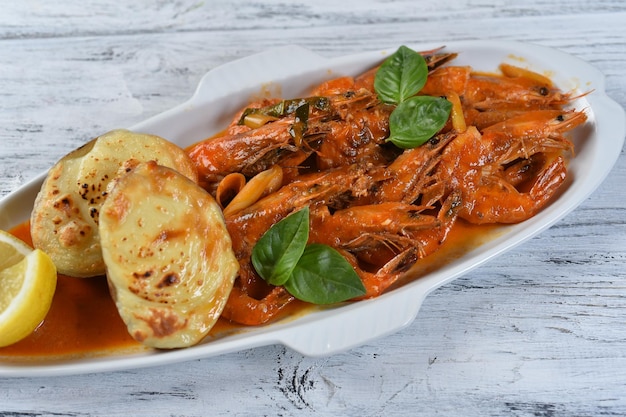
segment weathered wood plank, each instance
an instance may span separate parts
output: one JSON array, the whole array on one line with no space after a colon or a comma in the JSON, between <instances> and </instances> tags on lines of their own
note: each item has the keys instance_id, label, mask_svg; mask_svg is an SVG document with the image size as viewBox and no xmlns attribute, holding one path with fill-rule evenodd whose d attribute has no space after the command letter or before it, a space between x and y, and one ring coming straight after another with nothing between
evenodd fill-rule
<instances>
[{"instance_id":1,"label":"weathered wood plank","mask_svg":"<svg viewBox=\"0 0 626 417\"><path fill-rule=\"evenodd\" d=\"M595 1L592 7L583 1L550 0L538 0L523 3L501 0L479 3L468 0L442 0L435 2L404 0L382 1L348 1L340 2L325 0L313 3L276 0L253 2L242 0L233 0L226 2L216 0L200 1L191 0L172 2L127 2L123 4L108 2L67 0L60 4L47 3L34 0L27 0L23 2L9 2L4 5L0 20L0 39L51 38L85 36L114 36L128 34L170 33L196 31L200 32L268 29L272 30L283 29L341 28L346 25L412 24L421 26L435 21L450 26L461 27L460 22L481 24L490 20L505 22L510 20L539 19L555 16L586 16L587 25L602 21L597 15L623 12L623 5L617 0Z\"/></svg>"},{"instance_id":2,"label":"weathered wood plank","mask_svg":"<svg viewBox=\"0 0 626 417\"><path fill-rule=\"evenodd\" d=\"M626 415L626 208L626 159L623 153L608 179L583 205L547 231L522 246L432 293L425 301L416 321L400 332L339 355L326 358L305 358L278 345L178 365L105 374L33 379L0 379L0 415L154 416L255 415L448 415L479 416ZM588 1L461 1L417 2L406 0L302 3L273 0L265 2L160 2L66 1L61 3L26 0L4 5L0 17L0 197L46 169L67 151L110 129L129 126L188 99L203 74L218 65L269 48L294 42L328 57L382 48L402 43L491 38L522 40L555 47L589 61L607 75L607 93L626 107L626 28L626 6L621 0Z\"/></svg>"}]
</instances>

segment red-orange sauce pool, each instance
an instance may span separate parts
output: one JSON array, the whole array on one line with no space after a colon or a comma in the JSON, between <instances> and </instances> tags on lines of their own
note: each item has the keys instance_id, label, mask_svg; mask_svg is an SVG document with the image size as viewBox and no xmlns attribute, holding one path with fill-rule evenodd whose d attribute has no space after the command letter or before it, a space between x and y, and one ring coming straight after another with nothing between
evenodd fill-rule
<instances>
[{"instance_id":1,"label":"red-orange sauce pool","mask_svg":"<svg viewBox=\"0 0 626 417\"><path fill-rule=\"evenodd\" d=\"M16 344L0 349L0 356L8 355L15 356L49 356L82 355L89 352L93 352L127 348L139 345L129 335L108 292L108 286L105 277L80 279L59 275L55 295L50 309L45 319L31 335ZM10 231L25 242L32 244L29 231L29 224L25 223Z\"/></svg>"},{"instance_id":2,"label":"red-orange sauce pool","mask_svg":"<svg viewBox=\"0 0 626 417\"><path fill-rule=\"evenodd\" d=\"M126 351L137 351L145 349L129 335L110 295L105 277L85 278L75 278L59 275L52 305L45 319L31 335L16 344L0 349L0 363L18 360L39 360L97 356ZM462 222L457 222L445 244L438 252L420 261L416 270L421 275L437 268L480 244L493 235L494 226L472 226ZM236 330L239 326L220 319L211 332L212 336ZM32 244L27 222L11 230L12 233L26 242ZM305 310L306 303L293 303L280 317L297 316Z\"/></svg>"}]
</instances>

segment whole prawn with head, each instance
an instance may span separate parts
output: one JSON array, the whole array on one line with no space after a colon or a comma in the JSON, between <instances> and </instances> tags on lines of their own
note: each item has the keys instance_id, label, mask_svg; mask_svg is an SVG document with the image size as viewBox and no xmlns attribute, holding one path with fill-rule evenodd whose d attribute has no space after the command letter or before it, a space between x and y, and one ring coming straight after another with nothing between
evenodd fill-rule
<instances>
[{"instance_id":1,"label":"whole prawn with head","mask_svg":"<svg viewBox=\"0 0 626 417\"><path fill-rule=\"evenodd\" d=\"M390 177L384 167L363 167L352 165L325 172L311 174L298 179L242 210L226 215L226 224L231 235L236 256L240 262L240 272L223 313L224 317L232 321L249 325L261 324L270 320L295 299L281 287L276 287L266 283L254 270L251 260L252 249L264 233L274 224L291 213L305 206L311 207L309 243L321 243L335 248L350 262L361 279L366 289L365 298L378 296L401 278L406 271L418 260L437 250L455 222L460 205L458 194L452 192L436 215L431 214L434 208L404 203L400 201L377 203L375 192L379 184Z\"/></svg>"},{"instance_id":2,"label":"whole prawn with head","mask_svg":"<svg viewBox=\"0 0 626 417\"><path fill-rule=\"evenodd\" d=\"M581 111L539 110L532 111L491 126L480 132L473 126L458 135L444 150L439 168L443 177L449 178L448 188L461 191L462 208L459 213L460 217L474 224L497 223L518 223L535 215L554 196L566 177L567 170L565 153L572 151L573 145L563 134L585 122L587 116Z\"/></svg>"},{"instance_id":3,"label":"whole prawn with head","mask_svg":"<svg viewBox=\"0 0 626 417\"><path fill-rule=\"evenodd\" d=\"M434 64L421 94L448 95L453 98L453 118L441 132L421 146L403 151L388 144L390 114L394 108L379 101L373 87L375 69L355 78L344 77L324 83L314 90L314 96L303 100L311 103L325 96L325 106L314 108L304 116L290 113L277 116L269 114L279 102L258 104L252 113L260 124L252 127L233 124L223 137L205 141L192 148L191 154L209 191L217 189L223 177L245 191L235 204L225 209L225 219L241 269L222 316L232 321L249 325L263 324L274 317L295 299L283 287L267 284L254 270L250 258L254 245L273 224L302 207L311 207L309 243L323 243L337 249L355 269L366 289L365 298L379 295L398 281L411 266L440 247L458 218L474 223L509 223L522 221L534 215L554 196L565 177L567 155L573 148L565 133L585 122L584 112L564 111L559 107L570 97L561 94L543 79L510 68L499 78L472 73L467 67L440 67ZM271 191L253 190L260 184L272 184ZM307 126L295 126L304 118Z\"/></svg>"}]
</instances>

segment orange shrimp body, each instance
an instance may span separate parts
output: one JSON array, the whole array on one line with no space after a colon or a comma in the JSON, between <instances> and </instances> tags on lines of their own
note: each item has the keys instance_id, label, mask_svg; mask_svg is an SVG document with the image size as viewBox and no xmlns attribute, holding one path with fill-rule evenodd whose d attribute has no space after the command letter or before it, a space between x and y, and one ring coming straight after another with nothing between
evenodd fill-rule
<instances>
[{"instance_id":1,"label":"orange shrimp body","mask_svg":"<svg viewBox=\"0 0 626 417\"><path fill-rule=\"evenodd\" d=\"M258 298L251 296L249 288L243 287L240 281L236 281L224 309L222 313L222 317L233 322L245 325L251 326L264 324L274 318L286 307L296 299L282 287L271 287L267 285L266 293Z\"/></svg>"},{"instance_id":2,"label":"orange shrimp body","mask_svg":"<svg viewBox=\"0 0 626 417\"><path fill-rule=\"evenodd\" d=\"M312 151L307 151L297 147L292 143L293 139L289 132L289 128L293 122L292 118L285 118L258 128L239 132L234 134L211 138L197 144L189 150L189 154L197 166L201 185L213 193L221 179L230 173L241 172L247 176L251 176L268 168L282 157L289 156L292 164L294 156L301 163Z\"/></svg>"},{"instance_id":3,"label":"orange shrimp body","mask_svg":"<svg viewBox=\"0 0 626 417\"><path fill-rule=\"evenodd\" d=\"M225 318L240 323L250 325L262 324L272 318L294 299L283 290L265 283L256 273L251 263L252 248L269 227L293 212L305 206L319 206L339 208L345 207L349 202L369 196L372 185L386 177L383 167L356 165L350 165L327 171L304 175L241 211L225 216L226 225L231 237L234 252L240 264L240 271L226 308L223 313Z\"/></svg>"},{"instance_id":4,"label":"orange shrimp body","mask_svg":"<svg viewBox=\"0 0 626 417\"><path fill-rule=\"evenodd\" d=\"M510 78L505 76L473 74L468 80L464 95L465 102L475 108L482 110L493 110L494 108L513 107L542 109L565 104L570 97L551 86L532 79L521 77Z\"/></svg>"},{"instance_id":5,"label":"orange shrimp body","mask_svg":"<svg viewBox=\"0 0 626 417\"><path fill-rule=\"evenodd\" d=\"M382 182L376 192L376 197L378 202L392 201L412 203L418 200L430 188L432 194L433 185L444 185L433 176L433 172L441 160L441 152L457 134L451 133L441 134L434 137L421 146L406 150L387 166L388 179ZM437 198L426 199L422 198L421 204L429 206L441 197L440 193Z\"/></svg>"},{"instance_id":6,"label":"orange shrimp body","mask_svg":"<svg viewBox=\"0 0 626 417\"><path fill-rule=\"evenodd\" d=\"M460 206L460 195L454 192L449 195L436 216L422 213L428 207L423 207L389 202L376 205L349 208L333 214L318 212L312 220L310 242L324 243L334 247L342 253L351 264L361 279L366 289L366 294L358 299L377 297L393 285L419 260L433 253L440 248L457 219Z\"/></svg>"},{"instance_id":7,"label":"orange shrimp body","mask_svg":"<svg viewBox=\"0 0 626 417\"><path fill-rule=\"evenodd\" d=\"M439 68L429 74L427 81L420 93L425 95L438 96L444 96L451 92L455 92L460 96L465 94L471 73L471 68L466 66L450 66Z\"/></svg>"},{"instance_id":8,"label":"orange shrimp body","mask_svg":"<svg viewBox=\"0 0 626 417\"><path fill-rule=\"evenodd\" d=\"M532 217L545 205L565 179L566 171L565 161L561 153L572 149L572 144L561 134L586 121L586 116L581 112L565 112L553 110L541 110L524 114L485 129L482 134L473 126L458 136L444 149L441 166L449 180L449 188L461 190L463 204L459 216L474 224L495 223L516 223ZM529 183L529 191L523 191L522 185ZM528 176L529 172L537 175Z\"/></svg>"},{"instance_id":9,"label":"orange shrimp body","mask_svg":"<svg viewBox=\"0 0 626 417\"><path fill-rule=\"evenodd\" d=\"M391 111L390 106L378 105L368 109L358 110L350 114L349 124L345 120L329 121L330 130L325 136L316 153L318 168L323 170L356 163L371 162L377 164L386 163L388 159L382 146L389 135L389 127L388 122Z\"/></svg>"},{"instance_id":10,"label":"orange shrimp body","mask_svg":"<svg viewBox=\"0 0 626 417\"><path fill-rule=\"evenodd\" d=\"M482 176L479 186L471 190L468 203L464 204L463 208L460 213L460 217L474 224L503 223L518 223L535 215L547 202L554 194L565 178L567 172L563 157L559 156L552 160L546 162L528 192L521 192L499 176Z\"/></svg>"}]
</instances>

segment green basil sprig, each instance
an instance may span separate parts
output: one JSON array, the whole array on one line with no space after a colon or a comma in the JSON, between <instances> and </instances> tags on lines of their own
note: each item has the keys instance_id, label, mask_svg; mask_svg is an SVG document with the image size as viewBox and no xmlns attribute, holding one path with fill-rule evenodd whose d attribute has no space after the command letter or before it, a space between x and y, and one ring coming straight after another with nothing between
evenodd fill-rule
<instances>
[{"instance_id":1,"label":"green basil sprig","mask_svg":"<svg viewBox=\"0 0 626 417\"><path fill-rule=\"evenodd\" d=\"M414 96L400 103L392 113L389 120L390 126L390 137L387 139L397 146L404 149L408 149L416 147L426 142L442 129L449 117L452 106L450 101L438 97L426 96Z\"/></svg>"},{"instance_id":2,"label":"green basil sprig","mask_svg":"<svg viewBox=\"0 0 626 417\"><path fill-rule=\"evenodd\" d=\"M251 260L256 271L268 283L278 286L282 285L290 278L294 268L304 252L309 233L309 210L307 206L306 208L294 213L272 226L259 240L253 249Z\"/></svg>"},{"instance_id":3,"label":"green basil sprig","mask_svg":"<svg viewBox=\"0 0 626 417\"><path fill-rule=\"evenodd\" d=\"M257 272L264 280L273 285L283 285L288 292L298 299L315 304L329 304L345 301L365 294L365 288L360 278L348 261L337 251L330 246L319 244L308 244L309 208L305 207L276 223L259 239L252 252L252 262Z\"/></svg>"},{"instance_id":4,"label":"green basil sprig","mask_svg":"<svg viewBox=\"0 0 626 417\"><path fill-rule=\"evenodd\" d=\"M387 140L404 149L420 146L441 130L447 121L451 112L452 104L445 98L426 96L415 96L424 86L427 80L428 72L428 66L423 56L405 46L400 46L398 50L383 62L375 75L374 86L380 100L385 103L397 105L390 117L390 135Z\"/></svg>"},{"instance_id":5,"label":"green basil sprig","mask_svg":"<svg viewBox=\"0 0 626 417\"><path fill-rule=\"evenodd\" d=\"M374 87L381 101L391 104L398 104L416 94L422 89L426 82L428 74L428 69L427 64L423 56L416 52L405 46L400 46L398 50L390 56L382 63L375 76Z\"/></svg>"}]
</instances>

